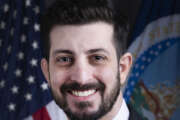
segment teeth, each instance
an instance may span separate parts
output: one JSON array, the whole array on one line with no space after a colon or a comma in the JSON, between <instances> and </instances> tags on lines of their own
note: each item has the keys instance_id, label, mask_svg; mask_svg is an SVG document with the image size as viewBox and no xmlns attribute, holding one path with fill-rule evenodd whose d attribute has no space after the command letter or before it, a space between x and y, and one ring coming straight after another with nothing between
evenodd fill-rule
<instances>
[{"instance_id":1,"label":"teeth","mask_svg":"<svg viewBox=\"0 0 180 120\"><path fill-rule=\"evenodd\" d=\"M91 95L95 93L97 91L93 89L94 90L81 91L72 91L72 94L76 96L83 97Z\"/></svg>"}]
</instances>

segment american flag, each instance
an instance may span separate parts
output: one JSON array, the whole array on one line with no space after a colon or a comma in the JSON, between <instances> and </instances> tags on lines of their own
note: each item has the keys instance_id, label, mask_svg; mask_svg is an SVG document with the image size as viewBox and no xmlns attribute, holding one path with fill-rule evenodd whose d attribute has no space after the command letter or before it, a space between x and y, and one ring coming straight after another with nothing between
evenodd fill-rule
<instances>
[{"instance_id":1,"label":"american flag","mask_svg":"<svg viewBox=\"0 0 180 120\"><path fill-rule=\"evenodd\" d=\"M42 73L40 66L40 61L42 57L41 45L40 38L40 13L43 9L43 0L0 0L0 120L20 120L24 119L28 120L32 119L37 120L48 120L52 119L54 120L57 118L53 118L54 114L58 111L62 112L55 104L52 99L48 85ZM57 115L56 115L59 119L62 117Z\"/></svg>"}]
</instances>

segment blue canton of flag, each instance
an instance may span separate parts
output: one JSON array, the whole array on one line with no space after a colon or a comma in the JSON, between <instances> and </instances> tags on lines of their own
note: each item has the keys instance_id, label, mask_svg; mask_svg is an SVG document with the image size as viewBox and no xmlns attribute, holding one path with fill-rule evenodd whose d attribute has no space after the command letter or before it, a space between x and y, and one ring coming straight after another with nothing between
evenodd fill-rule
<instances>
[{"instance_id":1,"label":"blue canton of flag","mask_svg":"<svg viewBox=\"0 0 180 120\"><path fill-rule=\"evenodd\" d=\"M128 51L133 54L134 61L133 65L128 81L127 87L124 93L125 99L134 106L139 113L147 120L178 120L180 112L180 95L178 91L180 90L180 63L179 65L180 57L180 4L180 0L142 0L142 5L137 19L132 38L133 41Z\"/></svg>"},{"instance_id":2,"label":"blue canton of flag","mask_svg":"<svg viewBox=\"0 0 180 120\"><path fill-rule=\"evenodd\" d=\"M42 9L42 4L43 6L42 0L38 1L39 0L0 0L0 120L20 120L32 114L52 100L51 94L47 84L42 74L40 66L40 61L42 57L41 49L40 36L40 26L39 22L40 16L40 12Z\"/></svg>"}]
</instances>

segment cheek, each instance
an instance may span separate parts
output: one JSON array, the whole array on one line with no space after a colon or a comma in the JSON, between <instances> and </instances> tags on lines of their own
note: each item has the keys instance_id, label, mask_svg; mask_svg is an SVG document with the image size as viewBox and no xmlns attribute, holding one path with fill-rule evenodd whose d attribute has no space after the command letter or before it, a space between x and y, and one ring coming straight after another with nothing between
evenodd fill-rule
<instances>
[{"instance_id":1,"label":"cheek","mask_svg":"<svg viewBox=\"0 0 180 120\"><path fill-rule=\"evenodd\" d=\"M104 69L106 68L102 69L98 72L96 72L99 79L100 81L101 79L101 82L105 84L106 87L112 86L112 84L114 84L116 82L117 78L117 70L110 68L108 68Z\"/></svg>"},{"instance_id":2,"label":"cheek","mask_svg":"<svg viewBox=\"0 0 180 120\"><path fill-rule=\"evenodd\" d=\"M63 72L57 69L51 69L50 72L50 76L51 86L55 88L57 88L61 87L61 85L65 82L66 76Z\"/></svg>"}]
</instances>

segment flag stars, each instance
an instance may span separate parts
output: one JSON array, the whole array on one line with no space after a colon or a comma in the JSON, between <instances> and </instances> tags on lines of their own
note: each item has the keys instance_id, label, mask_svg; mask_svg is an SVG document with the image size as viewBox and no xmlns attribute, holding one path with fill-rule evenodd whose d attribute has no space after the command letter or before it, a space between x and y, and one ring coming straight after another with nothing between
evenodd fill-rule
<instances>
[{"instance_id":1,"label":"flag stars","mask_svg":"<svg viewBox=\"0 0 180 120\"><path fill-rule=\"evenodd\" d=\"M8 63L6 62L3 66L4 71L7 71L8 67Z\"/></svg>"},{"instance_id":2,"label":"flag stars","mask_svg":"<svg viewBox=\"0 0 180 120\"><path fill-rule=\"evenodd\" d=\"M127 91L127 96L130 96L131 95L130 91Z\"/></svg>"},{"instance_id":3,"label":"flag stars","mask_svg":"<svg viewBox=\"0 0 180 120\"><path fill-rule=\"evenodd\" d=\"M9 10L9 6L10 5L6 4L4 6L4 12L8 12Z\"/></svg>"},{"instance_id":4,"label":"flag stars","mask_svg":"<svg viewBox=\"0 0 180 120\"><path fill-rule=\"evenodd\" d=\"M35 33L36 32L40 31L40 25L36 23L34 26Z\"/></svg>"},{"instance_id":5,"label":"flag stars","mask_svg":"<svg viewBox=\"0 0 180 120\"><path fill-rule=\"evenodd\" d=\"M156 51L155 54L157 56L160 54Z\"/></svg>"},{"instance_id":6,"label":"flag stars","mask_svg":"<svg viewBox=\"0 0 180 120\"><path fill-rule=\"evenodd\" d=\"M21 41L22 43L26 42L26 35L23 34L21 37Z\"/></svg>"},{"instance_id":7,"label":"flag stars","mask_svg":"<svg viewBox=\"0 0 180 120\"><path fill-rule=\"evenodd\" d=\"M18 69L16 69L15 73L16 77L21 77L22 75L22 70Z\"/></svg>"},{"instance_id":8,"label":"flag stars","mask_svg":"<svg viewBox=\"0 0 180 120\"><path fill-rule=\"evenodd\" d=\"M27 25L29 23L29 19L26 17L24 17L23 22L24 25Z\"/></svg>"},{"instance_id":9,"label":"flag stars","mask_svg":"<svg viewBox=\"0 0 180 120\"><path fill-rule=\"evenodd\" d=\"M133 77L135 75L132 73L131 72L130 77Z\"/></svg>"},{"instance_id":10,"label":"flag stars","mask_svg":"<svg viewBox=\"0 0 180 120\"><path fill-rule=\"evenodd\" d=\"M151 58L149 58L146 60L150 63L151 62Z\"/></svg>"},{"instance_id":11,"label":"flag stars","mask_svg":"<svg viewBox=\"0 0 180 120\"><path fill-rule=\"evenodd\" d=\"M18 92L19 88L17 86L13 86L11 89L12 93L14 94L18 94Z\"/></svg>"},{"instance_id":12,"label":"flag stars","mask_svg":"<svg viewBox=\"0 0 180 120\"><path fill-rule=\"evenodd\" d=\"M0 27L2 28L0 29L5 29L6 24L4 23L6 22L2 21Z\"/></svg>"},{"instance_id":13,"label":"flag stars","mask_svg":"<svg viewBox=\"0 0 180 120\"><path fill-rule=\"evenodd\" d=\"M168 48L170 46L170 42L167 42L166 45Z\"/></svg>"},{"instance_id":14,"label":"flag stars","mask_svg":"<svg viewBox=\"0 0 180 120\"><path fill-rule=\"evenodd\" d=\"M30 75L27 79L29 83L29 84L33 84L35 81L35 77L31 75L31 77Z\"/></svg>"},{"instance_id":15,"label":"flag stars","mask_svg":"<svg viewBox=\"0 0 180 120\"><path fill-rule=\"evenodd\" d=\"M13 36L14 34L14 28L11 28L10 35Z\"/></svg>"},{"instance_id":16,"label":"flag stars","mask_svg":"<svg viewBox=\"0 0 180 120\"><path fill-rule=\"evenodd\" d=\"M9 54L11 53L12 47L10 46L8 46L7 51L8 55Z\"/></svg>"},{"instance_id":17,"label":"flag stars","mask_svg":"<svg viewBox=\"0 0 180 120\"><path fill-rule=\"evenodd\" d=\"M153 55L154 53L153 49L152 51L151 49L150 54Z\"/></svg>"},{"instance_id":18,"label":"flag stars","mask_svg":"<svg viewBox=\"0 0 180 120\"><path fill-rule=\"evenodd\" d=\"M36 67L38 62L38 60L33 58L30 62L30 64L33 66L31 67Z\"/></svg>"},{"instance_id":19,"label":"flag stars","mask_svg":"<svg viewBox=\"0 0 180 120\"><path fill-rule=\"evenodd\" d=\"M26 0L26 2L25 3L27 7L31 6L31 1L30 0Z\"/></svg>"},{"instance_id":20,"label":"flag stars","mask_svg":"<svg viewBox=\"0 0 180 120\"><path fill-rule=\"evenodd\" d=\"M0 88L4 88L5 86L5 82L6 81L2 80L0 82Z\"/></svg>"},{"instance_id":21,"label":"flag stars","mask_svg":"<svg viewBox=\"0 0 180 120\"><path fill-rule=\"evenodd\" d=\"M2 40L0 38L0 48L2 45Z\"/></svg>"},{"instance_id":22,"label":"flag stars","mask_svg":"<svg viewBox=\"0 0 180 120\"><path fill-rule=\"evenodd\" d=\"M135 75L136 75L137 78L139 75L138 71Z\"/></svg>"},{"instance_id":23,"label":"flag stars","mask_svg":"<svg viewBox=\"0 0 180 120\"><path fill-rule=\"evenodd\" d=\"M35 40L32 44L32 46L34 50L38 48L38 44Z\"/></svg>"},{"instance_id":24,"label":"flag stars","mask_svg":"<svg viewBox=\"0 0 180 120\"><path fill-rule=\"evenodd\" d=\"M13 18L16 18L17 14L17 10L15 10L13 14Z\"/></svg>"},{"instance_id":25,"label":"flag stars","mask_svg":"<svg viewBox=\"0 0 180 120\"><path fill-rule=\"evenodd\" d=\"M17 55L19 60L25 59L24 58L24 53L23 52L19 52L18 55Z\"/></svg>"},{"instance_id":26,"label":"flag stars","mask_svg":"<svg viewBox=\"0 0 180 120\"><path fill-rule=\"evenodd\" d=\"M143 64L141 67L141 70L145 70L143 69L145 68Z\"/></svg>"},{"instance_id":27,"label":"flag stars","mask_svg":"<svg viewBox=\"0 0 180 120\"><path fill-rule=\"evenodd\" d=\"M136 70L139 66L138 64L135 64L135 65Z\"/></svg>"},{"instance_id":28,"label":"flag stars","mask_svg":"<svg viewBox=\"0 0 180 120\"><path fill-rule=\"evenodd\" d=\"M159 44L158 49L162 49L162 46L160 45Z\"/></svg>"},{"instance_id":29,"label":"flag stars","mask_svg":"<svg viewBox=\"0 0 180 120\"><path fill-rule=\"evenodd\" d=\"M37 6L33 9L36 14L39 14L40 12L39 7Z\"/></svg>"},{"instance_id":30,"label":"flag stars","mask_svg":"<svg viewBox=\"0 0 180 120\"><path fill-rule=\"evenodd\" d=\"M134 86L135 84L135 82L133 81L131 81L131 85Z\"/></svg>"},{"instance_id":31,"label":"flag stars","mask_svg":"<svg viewBox=\"0 0 180 120\"><path fill-rule=\"evenodd\" d=\"M48 88L48 84L45 82L44 81L41 85L42 90L47 90Z\"/></svg>"},{"instance_id":32,"label":"flag stars","mask_svg":"<svg viewBox=\"0 0 180 120\"><path fill-rule=\"evenodd\" d=\"M146 61L146 57L142 57L142 61Z\"/></svg>"},{"instance_id":33,"label":"flag stars","mask_svg":"<svg viewBox=\"0 0 180 120\"><path fill-rule=\"evenodd\" d=\"M8 106L9 111L15 111L16 107L17 106L13 103L10 103Z\"/></svg>"},{"instance_id":34,"label":"flag stars","mask_svg":"<svg viewBox=\"0 0 180 120\"><path fill-rule=\"evenodd\" d=\"M32 99L32 94L28 93L25 95L26 102L27 101L33 100Z\"/></svg>"}]
</instances>

